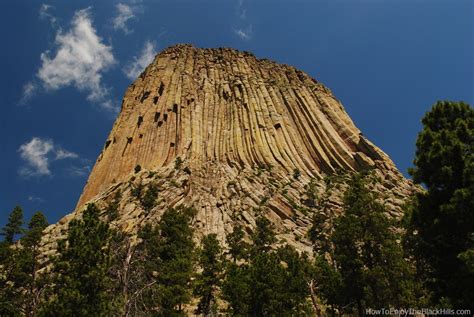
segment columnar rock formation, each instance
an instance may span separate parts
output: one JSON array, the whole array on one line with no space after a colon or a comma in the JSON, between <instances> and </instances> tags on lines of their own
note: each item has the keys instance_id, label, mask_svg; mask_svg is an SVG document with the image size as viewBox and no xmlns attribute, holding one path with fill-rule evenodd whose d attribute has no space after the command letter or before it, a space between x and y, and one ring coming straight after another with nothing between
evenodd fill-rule
<instances>
[{"instance_id":1,"label":"columnar rock formation","mask_svg":"<svg viewBox=\"0 0 474 317\"><path fill-rule=\"evenodd\" d=\"M294 207L301 202L305 184L315 177L319 179L338 170L357 171L371 167L381 177L384 185L380 190L387 194L387 204L394 215L399 214L403 199L415 189L397 170L389 157L365 138L355 126L340 103L326 87L303 72L292 67L256 57L249 53L224 48L214 49L200 49L187 45L177 45L161 52L125 93L121 111L91 173L74 213L48 229L52 233L78 214L86 202L95 201L100 205L108 205L115 191L122 191L119 219L113 220L125 230L136 230L143 221L150 221L159 217L164 209L182 203L194 205L199 210L195 225L202 233L217 232L222 239L236 221L242 222L251 230L257 213L264 213L274 222L282 237L297 244L307 245L304 237L311 218ZM129 192L140 183L145 185L152 182L160 186L159 202L150 212L144 212ZM295 180L292 175L295 170L301 171L301 177ZM139 164L143 170L134 176L134 169ZM183 162L180 166L174 166L177 159Z\"/></svg>"}]
</instances>

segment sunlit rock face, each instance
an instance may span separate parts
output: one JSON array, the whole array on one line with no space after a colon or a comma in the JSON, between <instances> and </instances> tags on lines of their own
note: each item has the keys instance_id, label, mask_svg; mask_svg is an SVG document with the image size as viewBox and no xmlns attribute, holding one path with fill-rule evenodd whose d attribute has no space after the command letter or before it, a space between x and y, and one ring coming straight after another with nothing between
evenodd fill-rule
<instances>
[{"instance_id":1,"label":"sunlit rock face","mask_svg":"<svg viewBox=\"0 0 474 317\"><path fill-rule=\"evenodd\" d=\"M416 190L412 183L404 178L387 155L365 138L351 120L341 104L326 87L305 73L292 67L256 57L249 53L226 48L202 49L186 45L178 45L162 51L126 91L120 113L99 156L74 212L47 229L51 237L59 235L60 229L80 213L86 203L93 201L105 209L117 192L121 192L119 215L113 222L123 230L134 232L145 222L157 221L165 209L181 204L192 205L199 211L193 221L199 235L215 232L223 242L225 234L231 231L235 223L241 223L250 232L258 215L263 214L275 224L279 237L303 250L310 249L306 234L311 222L311 214L305 211L305 187L312 178L316 178L319 190L324 191L324 177L339 171L358 171L369 168L374 169L383 184L376 189L383 193L389 213L396 216L401 214L401 207L406 197ZM159 194L155 207L145 212L137 198L130 192L140 184L146 188L151 183L159 187ZM341 191L333 192L334 212L339 211ZM141 172L134 172L136 165L141 165ZM295 170L299 171L301 177L294 177Z\"/></svg>"}]
</instances>

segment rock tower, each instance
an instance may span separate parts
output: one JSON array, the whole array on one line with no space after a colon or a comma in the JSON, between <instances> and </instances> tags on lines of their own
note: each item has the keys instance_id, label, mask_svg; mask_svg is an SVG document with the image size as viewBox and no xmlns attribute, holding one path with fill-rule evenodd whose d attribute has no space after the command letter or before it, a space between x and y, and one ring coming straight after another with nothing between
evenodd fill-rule
<instances>
[{"instance_id":1,"label":"rock tower","mask_svg":"<svg viewBox=\"0 0 474 317\"><path fill-rule=\"evenodd\" d=\"M311 215L304 212L305 185L312 179L323 189L323 178L339 171L356 171L373 168L383 183L379 190L383 192L389 212L395 216L400 215L404 198L417 189L404 178L387 155L365 138L353 123L341 104L325 86L300 70L265 59L258 59L250 53L226 48L202 49L186 45L177 45L162 51L126 91L120 113L99 156L74 212L46 230L51 237L57 236L69 220L79 215L85 204L92 201L105 208L120 191L119 216L112 221L125 231L135 232L144 222L157 221L165 209L181 204L192 205L199 211L193 223L199 234L217 233L222 242L237 221L250 231L258 215L263 214L274 223L280 237L302 249L311 248L305 236L311 222ZM159 192L156 205L146 212L131 192L139 186L145 188L151 184L157 185ZM334 209L338 208L338 197L334 196ZM139 172L134 171L137 166L142 167Z\"/></svg>"}]
</instances>

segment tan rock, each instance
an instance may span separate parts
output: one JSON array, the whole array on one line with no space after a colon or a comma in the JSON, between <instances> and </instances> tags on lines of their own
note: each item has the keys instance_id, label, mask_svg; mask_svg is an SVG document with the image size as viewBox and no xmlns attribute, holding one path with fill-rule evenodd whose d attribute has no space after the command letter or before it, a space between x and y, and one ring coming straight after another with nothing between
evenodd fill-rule
<instances>
[{"instance_id":1,"label":"tan rock","mask_svg":"<svg viewBox=\"0 0 474 317\"><path fill-rule=\"evenodd\" d=\"M391 214L400 215L402 200L416 190L412 183L404 178L387 155L365 138L353 123L341 104L326 87L306 74L290 66L256 58L251 54L226 48L212 49L201 49L186 45L178 45L162 51L127 90L123 99L121 111L99 156L77 205L76 213L62 219L59 223L48 228L48 241L52 241L73 217L77 217L87 202L94 201L105 207L118 190L122 193L118 219L113 221L119 227L131 232L135 231L145 222L156 222L165 209L180 204L194 205L199 210L194 223L199 235L215 232L222 241L237 221L251 230L259 213L265 214L275 225L281 237L301 250L311 250L305 235L311 223L311 215L298 210L304 190L311 177L321 177L337 170L355 171L370 167L375 168L387 185L379 190L396 199L390 201ZM151 182L158 185L160 191L158 203L151 211L145 212L130 192L140 182L146 186ZM297 181L291 176L296 168L302 173ZM175 161L179 156L184 162L176 171ZM136 165L141 165L142 171L134 175ZM335 213L339 207L335 204Z\"/></svg>"}]
</instances>

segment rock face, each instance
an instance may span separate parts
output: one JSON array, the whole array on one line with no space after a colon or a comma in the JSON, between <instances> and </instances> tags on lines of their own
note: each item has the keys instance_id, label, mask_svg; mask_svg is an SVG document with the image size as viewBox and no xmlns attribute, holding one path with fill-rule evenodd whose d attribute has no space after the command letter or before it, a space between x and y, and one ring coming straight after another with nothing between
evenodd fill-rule
<instances>
[{"instance_id":1,"label":"rock face","mask_svg":"<svg viewBox=\"0 0 474 317\"><path fill-rule=\"evenodd\" d=\"M143 222L156 221L165 209L180 204L194 205L198 210L194 225L200 235L215 231L222 240L237 221L250 230L254 225L257 214L265 214L275 225L280 237L303 249L310 247L305 237L312 218L298 207L304 198L305 186L312 178L320 179L319 186L323 189L323 177L339 170L352 171L373 168L382 180L383 186L379 190L384 193L391 214L399 216L404 198L415 190L414 186L400 174L389 157L365 138L355 126L340 103L326 87L303 72L290 66L255 58L252 54L225 48L213 49L201 49L186 45L177 45L161 52L125 93L121 111L91 173L74 212L46 230L51 237L57 236L68 221L79 214L86 203L92 201L103 207L110 203L116 192L121 191L119 215L113 222L126 231L136 231ZM131 192L141 184L146 188L151 182L160 188L157 206L146 212ZM135 175L134 169L138 164L143 169ZM301 172L301 177L293 178L294 170Z\"/></svg>"}]
</instances>

